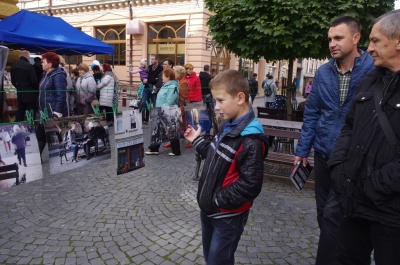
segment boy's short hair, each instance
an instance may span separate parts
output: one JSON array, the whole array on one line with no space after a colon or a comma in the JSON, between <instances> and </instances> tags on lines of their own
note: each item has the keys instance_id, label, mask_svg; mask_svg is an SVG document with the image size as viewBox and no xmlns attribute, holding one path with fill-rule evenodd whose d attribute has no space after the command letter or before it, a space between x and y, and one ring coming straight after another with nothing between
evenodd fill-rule
<instances>
[{"instance_id":1,"label":"boy's short hair","mask_svg":"<svg viewBox=\"0 0 400 265\"><path fill-rule=\"evenodd\" d=\"M223 89L229 94L234 97L235 96L240 92L243 92L245 95L245 99L247 103L249 100L249 95L250 91L247 79L239 72L235 70L227 70L218 74L211 80L210 85L211 90L216 89Z\"/></svg>"}]
</instances>

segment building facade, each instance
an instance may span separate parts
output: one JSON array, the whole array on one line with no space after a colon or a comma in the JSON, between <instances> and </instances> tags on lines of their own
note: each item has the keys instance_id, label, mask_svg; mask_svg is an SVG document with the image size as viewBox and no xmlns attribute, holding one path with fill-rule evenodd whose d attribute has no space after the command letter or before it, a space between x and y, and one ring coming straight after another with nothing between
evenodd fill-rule
<instances>
[{"instance_id":1,"label":"building facade","mask_svg":"<svg viewBox=\"0 0 400 265\"><path fill-rule=\"evenodd\" d=\"M19 8L31 11L60 17L70 24L91 36L110 44L114 46L114 55L100 55L89 57L78 56L66 59L72 65L82 60L89 65L95 59L101 62L114 62L116 72L121 80L130 80L128 70L137 68L141 59L146 58L150 62L151 55L158 54L161 60L165 58L171 58L178 65L189 63L193 64L195 72L200 72L205 64L210 64L214 73L234 67L234 62L231 62L229 53L225 48L205 40L211 40L206 25L210 13L204 6L204 1L180 0L145 0L123 1L97 1L83 0L75 1L45 0L33 1L25 0L18 3ZM131 23L135 26L133 35L127 34ZM139 81L139 75L133 75L134 81Z\"/></svg>"},{"instance_id":2,"label":"building facade","mask_svg":"<svg viewBox=\"0 0 400 265\"><path fill-rule=\"evenodd\" d=\"M73 26L93 37L112 45L115 51L113 55L98 55L90 57L72 56L65 60L72 65L82 61L90 66L95 59L101 62L113 62L119 79L123 82L135 83L139 82L139 74L131 76L127 71L139 67L140 60L146 57L149 63L151 55L158 54L161 61L165 58L171 58L177 65L192 64L196 73L200 72L205 64L210 64L212 75L224 70L231 69L242 70L245 75L249 77L254 73L258 73L259 91L262 95L261 83L267 73L273 74L274 79L280 80L288 76L288 61L268 62L262 59L258 64L250 60L243 60L232 54L224 47L214 42L208 34L207 20L213 14L205 8L204 0L136 0L128 1L106 0L101 1L85 0L19 0L17 6L18 8L49 15L60 17ZM322 63L309 64L308 60L298 60L294 63L293 76L299 78L302 88L305 74L313 69ZM129 34L132 30L134 34Z\"/></svg>"}]
</instances>

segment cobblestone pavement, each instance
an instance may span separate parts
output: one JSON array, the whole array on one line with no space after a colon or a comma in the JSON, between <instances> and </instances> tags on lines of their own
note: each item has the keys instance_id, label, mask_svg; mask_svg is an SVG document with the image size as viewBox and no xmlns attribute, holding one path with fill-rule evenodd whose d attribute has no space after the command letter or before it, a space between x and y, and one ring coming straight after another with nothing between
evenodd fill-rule
<instances>
[{"instance_id":1,"label":"cobblestone pavement","mask_svg":"<svg viewBox=\"0 0 400 265\"><path fill-rule=\"evenodd\" d=\"M115 168L115 157L113 152L111 160L106 160L75 170L53 175L44 174L43 179L0 191L0 264L198 264L203 264L199 210L196 201L197 182L192 180L195 168L194 149L186 149L184 140L181 140L182 155L178 157L168 156L168 150L161 147L159 156L146 156L146 167L117 176ZM315 204L312 190L308 189L298 191L293 186L276 182L270 182L265 179L262 191L251 210L248 222L236 253L236 264L314 264L319 230L317 226ZM149 125L144 126L145 143L149 141ZM45 159L44 172L49 170Z\"/></svg>"}]
</instances>

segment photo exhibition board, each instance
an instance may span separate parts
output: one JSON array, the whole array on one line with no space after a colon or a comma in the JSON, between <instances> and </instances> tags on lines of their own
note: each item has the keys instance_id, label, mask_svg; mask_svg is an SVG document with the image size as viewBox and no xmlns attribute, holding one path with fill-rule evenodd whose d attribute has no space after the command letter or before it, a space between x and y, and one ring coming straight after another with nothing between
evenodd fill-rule
<instances>
[{"instance_id":1,"label":"photo exhibition board","mask_svg":"<svg viewBox=\"0 0 400 265\"><path fill-rule=\"evenodd\" d=\"M107 159L111 159L111 154L109 134L109 130L105 119L94 115L81 115L56 119L50 119L50 123L45 125L45 130L49 153L49 162L50 174L54 174L76 169L85 166Z\"/></svg>"},{"instance_id":2,"label":"photo exhibition board","mask_svg":"<svg viewBox=\"0 0 400 265\"><path fill-rule=\"evenodd\" d=\"M144 151L143 131L142 126L141 113L137 109L131 110L122 111L122 113L117 116L114 116L115 132L116 160L117 175L129 172L145 166Z\"/></svg>"},{"instance_id":3,"label":"photo exhibition board","mask_svg":"<svg viewBox=\"0 0 400 265\"><path fill-rule=\"evenodd\" d=\"M181 122L181 113L180 109L176 104L171 106L166 106L153 108L150 113L151 121L151 138L150 145L156 144L160 144L168 141L171 139L175 139L179 138L179 133L180 135L179 129Z\"/></svg>"},{"instance_id":4,"label":"photo exhibition board","mask_svg":"<svg viewBox=\"0 0 400 265\"><path fill-rule=\"evenodd\" d=\"M43 177L42 168L39 149L34 126L30 126L27 122L22 122L17 124L0 124L0 136L1 140L0 145L0 189L12 187L18 184L20 185L26 183L40 179Z\"/></svg>"}]
</instances>

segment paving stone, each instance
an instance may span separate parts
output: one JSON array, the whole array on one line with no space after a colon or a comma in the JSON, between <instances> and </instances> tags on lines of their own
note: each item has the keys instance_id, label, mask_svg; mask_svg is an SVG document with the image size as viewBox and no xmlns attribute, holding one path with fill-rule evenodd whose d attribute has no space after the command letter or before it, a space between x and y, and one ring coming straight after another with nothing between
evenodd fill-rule
<instances>
[{"instance_id":1,"label":"paving stone","mask_svg":"<svg viewBox=\"0 0 400 265\"><path fill-rule=\"evenodd\" d=\"M178 157L171 157L167 155L169 149L161 148L159 156L145 156L146 166L137 170L118 176L115 175L115 155L110 159L80 168L74 172L68 171L55 175L44 174L43 179L28 183L6 190L0 190L0 200L2 204L0 211L0 264L164 264L204 264L201 241L201 229L198 206L196 200L198 182L192 180L195 168L195 150L184 148L185 143L182 139L181 146L182 155ZM319 233L316 218L314 191L309 189L298 191L288 184L270 181L265 178L262 191L255 201L236 253L236 264L314 264ZM150 125L144 125L145 148L150 138ZM44 173L48 168L48 149L44 149ZM112 127L109 135L114 136ZM114 150L114 140L110 146ZM263 98L256 98L260 103ZM14 207L17 200L19 207Z\"/></svg>"}]
</instances>

